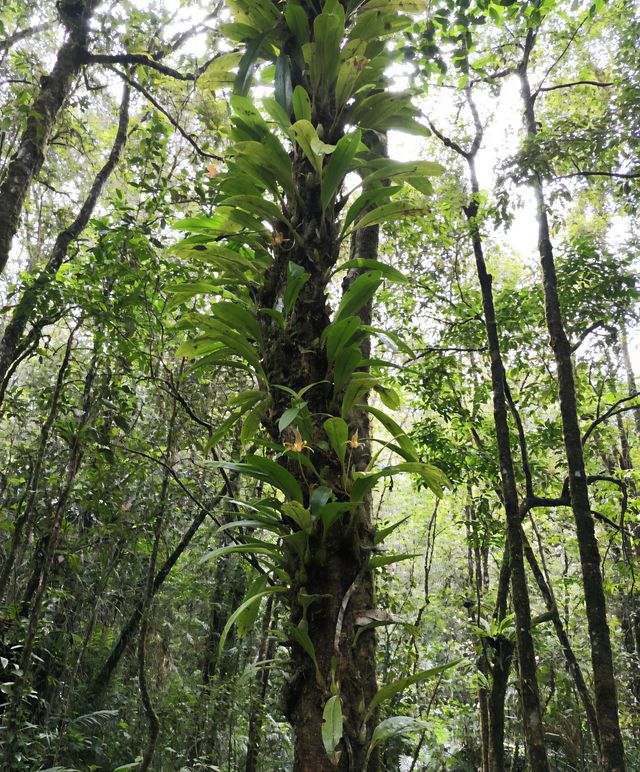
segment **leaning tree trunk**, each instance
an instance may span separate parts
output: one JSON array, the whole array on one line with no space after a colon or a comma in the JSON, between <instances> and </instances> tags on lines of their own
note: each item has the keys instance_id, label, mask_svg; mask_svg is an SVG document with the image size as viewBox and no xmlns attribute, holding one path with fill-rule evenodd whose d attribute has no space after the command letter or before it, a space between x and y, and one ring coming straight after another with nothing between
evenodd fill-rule
<instances>
[{"instance_id":1,"label":"leaning tree trunk","mask_svg":"<svg viewBox=\"0 0 640 772\"><path fill-rule=\"evenodd\" d=\"M42 167L49 138L59 112L70 92L73 81L82 66L87 43L89 21L100 0L62 0L58 5L62 21L66 29L67 39L60 48L52 71L41 79L41 88L33 104L17 149L10 162L4 179L0 187L0 273L4 270L9 257L12 241L18 229L20 217L30 185Z\"/></svg>"},{"instance_id":2,"label":"leaning tree trunk","mask_svg":"<svg viewBox=\"0 0 640 772\"><path fill-rule=\"evenodd\" d=\"M575 521L582 573L595 689L595 700L601 743L602 765L607 772L620 772L625 769L624 749L619 723L615 676L605 596L600 568L600 557L591 510L577 406L571 347L564 326L559 299L557 278L543 185L539 173L531 172L531 183L536 200L539 231L538 243L542 270L547 328L556 363L560 408L568 472L571 503ZM530 141L535 141L537 130L535 110L535 97L532 93L527 72L529 57L536 35L530 30L525 48L525 55L518 71L524 107L526 132Z\"/></svg>"},{"instance_id":3,"label":"leaning tree trunk","mask_svg":"<svg viewBox=\"0 0 640 772\"><path fill-rule=\"evenodd\" d=\"M65 259L71 243L78 238L90 220L105 184L116 167L126 141L129 113L129 87L125 85L120 109L118 129L107 160L96 176L89 193L78 214L71 224L59 233L46 263L36 278L24 291L16 305L0 339L0 384L6 380L14 363L23 350L23 334L31 319L38 302L49 284L54 280L56 273ZM0 406L3 398L3 392L0 396Z\"/></svg>"}]
</instances>

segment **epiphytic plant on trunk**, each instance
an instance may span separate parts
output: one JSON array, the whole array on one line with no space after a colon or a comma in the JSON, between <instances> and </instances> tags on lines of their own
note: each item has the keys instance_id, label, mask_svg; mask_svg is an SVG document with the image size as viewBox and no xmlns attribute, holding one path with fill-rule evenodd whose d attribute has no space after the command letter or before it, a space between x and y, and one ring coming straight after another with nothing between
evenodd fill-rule
<instances>
[{"instance_id":1,"label":"epiphytic plant on trunk","mask_svg":"<svg viewBox=\"0 0 640 772\"><path fill-rule=\"evenodd\" d=\"M429 176L443 171L439 165L425 161L397 162L377 156L362 138L394 128L417 134L428 133L411 104L411 92L387 91L384 74L395 57L386 38L412 23L411 11L420 11L422 2L381 0L363 2L249 2L238 0L230 4L236 18L224 31L244 49L218 58L201 78L201 87L216 89L234 84L232 134L225 170L218 170L215 214L192 217L175 226L191 234L173 248L178 257L206 266L208 277L175 287L173 306L185 308L180 324L188 335L178 354L194 358L198 367L232 366L245 370L255 387L231 398L229 418L209 441L215 443L240 422L243 448L253 442L256 450L240 460L216 462L269 485L274 494L237 505L248 514L235 525L245 530L244 543L213 552L244 551L260 557L265 576L230 619L221 642L235 619L271 592L286 596L290 614L287 629L293 664L286 710L295 732L295 769L378 769L376 746L390 736L419 728L409 721L375 727L377 708L384 699L439 670L422 671L376 690L374 624L366 612L374 609L373 572L403 556L379 554L379 546L387 531L375 532L371 517L371 491L381 477L404 473L417 474L439 495L446 480L436 467L422 462L407 433L386 413L366 401L373 389L390 410L400 407L400 397L384 385L385 360L370 357L363 343L371 336L385 337L382 331L366 323L362 313L384 281L404 281L401 273L354 246L349 260L341 260L341 247L355 234L400 217L424 215L428 210ZM253 75L266 64L275 63L274 94L261 100L265 116L247 96ZM392 439L379 441L382 449L391 448L401 460L392 466L378 467L369 416L376 418ZM351 275L337 308L332 310L330 295L341 270ZM346 192L345 177L354 171L361 180ZM185 302L201 295L196 311L186 312Z\"/></svg>"}]
</instances>

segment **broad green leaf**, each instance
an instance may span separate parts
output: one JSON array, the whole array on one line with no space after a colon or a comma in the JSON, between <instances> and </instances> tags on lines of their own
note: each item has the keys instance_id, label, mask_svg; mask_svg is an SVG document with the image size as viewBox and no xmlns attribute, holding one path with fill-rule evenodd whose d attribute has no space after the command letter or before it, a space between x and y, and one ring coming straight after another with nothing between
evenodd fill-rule
<instances>
[{"instance_id":1,"label":"broad green leaf","mask_svg":"<svg viewBox=\"0 0 640 772\"><path fill-rule=\"evenodd\" d=\"M327 144L320 140L315 127L307 120L298 120L291 126L290 133L291 137L296 141L315 170L320 174L322 173L323 156L333 152L336 146Z\"/></svg>"},{"instance_id":2,"label":"broad green leaf","mask_svg":"<svg viewBox=\"0 0 640 772\"><path fill-rule=\"evenodd\" d=\"M285 134L288 134L291 124L290 118L285 109L272 97L267 97L263 99L263 104L264 108L275 123Z\"/></svg>"},{"instance_id":3,"label":"broad green leaf","mask_svg":"<svg viewBox=\"0 0 640 772\"><path fill-rule=\"evenodd\" d=\"M308 509L298 502L294 501L289 501L282 504L281 510L284 516L291 518L304 532L310 532L312 524L312 518Z\"/></svg>"},{"instance_id":4,"label":"broad green leaf","mask_svg":"<svg viewBox=\"0 0 640 772\"><path fill-rule=\"evenodd\" d=\"M303 499L302 492L299 485L291 473L286 470L283 466L272 460L262 456L248 455L246 458L246 464L261 474L263 479L282 491L290 499L302 503Z\"/></svg>"},{"instance_id":5,"label":"broad green leaf","mask_svg":"<svg viewBox=\"0 0 640 772\"><path fill-rule=\"evenodd\" d=\"M391 410L398 410L401 405L401 401L400 397L396 391L381 384L374 385L374 388L380 399L385 406Z\"/></svg>"},{"instance_id":6,"label":"broad green leaf","mask_svg":"<svg viewBox=\"0 0 640 772\"><path fill-rule=\"evenodd\" d=\"M380 381L378 377L370 375L370 373L364 371L362 372L358 371L353 374L352 378L345 391L343 398L341 409L341 415L345 420L351 411L353 405L371 389L379 385Z\"/></svg>"},{"instance_id":7,"label":"broad green leaf","mask_svg":"<svg viewBox=\"0 0 640 772\"><path fill-rule=\"evenodd\" d=\"M304 404L296 404L284 411L279 420L278 425L278 431L281 433L297 418L304 406Z\"/></svg>"},{"instance_id":8,"label":"broad green leaf","mask_svg":"<svg viewBox=\"0 0 640 772\"><path fill-rule=\"evenodd\" d=\"M376 9L359 13L355 24L349 33L350 39L372 40L377 38L388 37L410 26L414 21L409 15L400 15L393 11L385 13Z\"/></svg>"},{"instance_id":9,"label":"broad green leaf","mask_svg":"<svg viewBox=\"0 0 640 772\"><path fill-rule=\"evenodd\" d=\"M336 395L351 377L356 368L364 362L360 350L356 347L350 346L342 349L336 356L335 360L333 380L334 391Z\"/></svg>"},{"instance_id":10,"label":"broad green leaf","mask_svg":"<svg viewBox=\"0 0 640 772\"><path fill-rule=\"evenodd\" d=\"M353 338L361 327L361 320L355 316L350 316L338 321L332 322L326 329L326 341L327 357L330 365L333 363L337 355Z\"/></svg>"},{"instance_id":11,"label":"broad green leaf","mask_svg":"<svg viewBox=\"0 0 640 772\"><path fill-rule=\"evenodd\" d=\"M413 443L406 433L398 423L383 411L369 405L364 408L375 417L383 426L399 446L417 462L418 460L418 453Z\"/></svg>"},{"instance_id":12,"label":"broad green leaf","mask_svg":"<svg viewBox=\"0 0 640 772\"><path fill-rule=\"evenodd\" d=\"M310 35L310 30L307 12L297 3L290 2L287 5L284 15L289 28L296 38L297 42L301 46L309 41Z\"/></svg>"},{"instance_id":13,"label":"broad green leaf","mask_svg":"<svg viewBox=\"0 0 640 772\"><path fill-rule=\"evenodd\" d=\"M220 658L224 649L224 645L229 632L236 620L242 616L246 609L259 602L263 597L267 595L286 592L288 588L280 586L271 586L261 591L257 592L252 596L242 602L229 618L222 631L218 645L218 658Z\"/></svg>"},{"instance_id":14,"label":"broad green leaf","mask_svg":"<svg viewBox=\"0 0 640 772\"><path fill-rule=\"evenodd\" d=\"M227 5L233 13L234 19L237 22L250 25L260 32L266 32L272 29L277 23L280 17L280 12L276 4L270 0L227 0Z\"/></svg>"},{"instance_id":15,"label":"broad green leaf","mask_svg":"<svg viewBox=\"0 0 640 772\"><path fill-rule=\"evenodd\" d=\"M287 284L285 290L283 301L283 307L284 313L287 317L294 307L301 290L310 277L310 273L306 272L303 267L289 260L287 267Z\"/></svg>"},{"instance_id":16,"label":"broad green leaf","mask_svg":"<svg viewBox=\"0 0 640 772\"><path fill-rule=\"evenodd\" d=\"M346 453L346 448L348 440L348 425L344 419L337 417L331 417L326 419L323 425L331 446L336 455L340 461L343 466Z\"/></svg>"},{"instance_id":17,"label":"broad green leaf","mask_svg":"<svg viewBox=\"0 0 640 772\"><path fill-rule=\"evenodd\" d=\"M376 292L382 281L382 274L378 271L367 271L355 279L344 294L339 305L335 315L334 323L346 318L355 314L372 299Z\"/></svg>"},{"instance_id":18,"label":"broad green leaf","mask_svg":"<svg viewBox=\"0 0 640 772\"><path fill-rule=\"evenodd\" d=\"M400 283L408 283L407 277L397 269L392 266L375 259L353 258L340 265L336 272L341 271L349 270L353 268L359 268L377 271L386 279Z\"/></svg>"},{"instance_id":19,"label":"broad green leaf","mask_svg":"<svg viewBox=\"0 0 640 772\"><path fill-rule=\"evenodd\" d=\"M425 670L421 670L414 674L385 685L379 689L371 701L362 720L363 726L376 708L385 701L414 684L437 676L458 665L463 660L459 659L452 662L440 666Z\"/></svg>"},{"instance_id":20,"label":"broad green leaf","mask_svg":"<svg viewBox=\"0 0 640 772\"><path fill-rule=\"evenodd\" d=\"M361 141L361 133L359 130L340 138L324 170L321 183L321 203L323 212L326 211L342 184L346 175L353 167L353 162Z\"/></svg>"},{"instance_id":21,"label":"broad green leaf","mask_svg":"<svg viewBox=\"0 0 640 772\"><path fill-rule=\"evenodd\" d=\"M213 316L229 326L239 333L245 332L250 335L253 339L258 341L262 339L262 333L254 315L237 303L229 301L222 301L211 306L210 312Z\"/></svg>"},{"instance_id":22,"label":"broad green leaf","mask_svg":"<svg viewBox=\"0 0 640 772\"><path fill-rule=\"evenodd\" d=\"M322 738L325 750L331 761L336 765L339 761L340 755L335 751L342 738L343 732L343 718L341 701L339 695L334 695L327 700L323 710Z\"/></svg>"},{"instance_id":23,"label":"broad green leaf","mask_svg":"<svg viewBox=\"0 0 640 772\"><path fill-rule=\"evenodd\" d=\"M353 226L352 231L353 231L406 217L414 217L425 216L431 213L432 209L431 205L426 202L418 202L404 199L383 204L364 214Z\"/></svg>"},{"instance_id":24,"label":"broad green leaf","mask_svg":"<svg viewBox=\"0 0 640 772\"><path fill-rule=\"evenodd\" d=\"M234 94L230 98L234 118L239 118L246 124L257 129L260 135L266 134L269 130L266 122L252 100L248 97L242 96L238 94Z\"/></svg>"},{"instance_id":25,"label":"broad green leaf","mask_svg":"<svg viewBox=\"0 0 640 772\"><path fill-rule=\"evenodd\" d=\"M292 100L293 110L296 120L304 120L311 121L311 102L307 91L302 86L298 85L294 88Z\"/></svg>"},{"instance_id":26,"label":"broad green leaf","mask_svg":"<svg viewBox=\"0 0 640 772\"><path fill-rule=\"evenodd\" d=\"M221 88L232 86L236 77L236 73L231 71L237 68L242 57L242 52L229 52L221 55L212 61L204 72L197 80L196 85L200 88L215 91Z\"/></svg>"},{"instance_id":27,"label":"broad green leaf","mask_svg":"<svg viewBox=\"0 0 640 772\"><path fill-rule=\"evenodd\" d=\"M368 750L368 756L379 745L396 736L401 736L425 730L429 727L426 722L407 716L393 716L383 721L376 726L373 733L370 746Z\"/></svg>"},{"instance_id":28,"label":"broad green leaf","mask_svg":"<svg viewBox=\"0 0 640 772\"><path fill-rule=\"evenodd\" d=\"M236 143L231 151L246 158L253 169L265 171L273 176L273 180L281 185L284 190L292 197L295 197L295 190L293 186L291 160L279 141L272 134L262 142L248 141ZM277 194L277 187L272 185L270 189Z\"/></svg>"},{"instance_id":29,"label":"broad green leaf","mask_svg":"<svg viewBox=\"0 0 640 772\"><path fill-rule=\"evenodd\" d=\"M339 4L334 4L330 12L326 12L327 8L325 4L325 11L316 17L314 21L314 40L313 44L314 49L310 66L310 72L314 89L327 96L329 87L335 83L340 59L340 47L343 40L345 19L344 9Z\"/></svg>"}]
</instances>

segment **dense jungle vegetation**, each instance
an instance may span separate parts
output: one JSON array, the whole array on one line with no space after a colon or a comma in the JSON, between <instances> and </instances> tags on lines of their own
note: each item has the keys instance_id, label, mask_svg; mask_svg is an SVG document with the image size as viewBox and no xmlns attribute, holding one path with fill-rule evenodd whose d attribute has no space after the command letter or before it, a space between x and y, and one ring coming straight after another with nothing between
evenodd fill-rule
<instances>
[{"instance_id":1,"label":"dense jungle vegetation","mask_svg":"<svg viewBox=\"0 0 640 772\"><path fill-rule=\"evenodd\" d=\"M639 340L640 10L621 0L4 0L0 13L0 769L24 771L343 772L640 770L640 441Z\"/></svg>"}]
</instances>

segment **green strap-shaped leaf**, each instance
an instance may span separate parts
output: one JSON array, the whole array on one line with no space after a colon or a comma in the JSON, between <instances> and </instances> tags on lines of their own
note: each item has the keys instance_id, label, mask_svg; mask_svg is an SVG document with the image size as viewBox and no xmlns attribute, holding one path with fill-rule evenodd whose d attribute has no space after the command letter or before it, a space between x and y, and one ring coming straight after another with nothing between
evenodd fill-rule
<instances>
[{"instance_id":1,"label":"green strap-shaped leaf","mask_svg":"<svg viewBox=\"0 0 640 772\"><path fill-rule=\"evenodd\" d=\"M218 658L220 658L224 649L224 645L229 632L234 623L242 616L244 612L254 604L258 603L264 596L279 593L286 592L287 588L279 586L272 586L258 592L244 601L232 614L227 621L220 636L218 647Z\"/></svg>"},{"instance_id":2,"label":"green strap-shaped leaf","mask_svg":"<svg viewBox=\"0 0 640 772\"><path fill-rule=\"evenodd\" d=\"M309 120L298 120L291 126L290 133L291 137L296 141L315 170L320 174L322 173L323 156L333 152L336 146L324 143L318 136L316 129Z\"/></svg>"},{"instance_id":3,"label":"green strap-shaped leaf","mask_svg":"<svg viewBox=\"0 0 640 772\"><path fill-rule=\"evenodd\" d=\"M363 363L363 359L360 351L357 347L349 346L341 350L337 355L335 361L333 383L334 381L334 392L337 394L350 378L357 367Z\"/></svg>"},{"instance_id":4,"label":"green strap-shaped leaf","mask_svg":"<svg viewBox=\"0 0 640 772\"><path fill-rule=\"evenodd\" d=\"M303 267L289 260L287 267L287 284L285 290L283 301L283 308L285 316L289 314L294 306L301 290L310 277L310 273L306 272Z\"/></svg>"},{"instance_id":5,"label":"green strap-shaped leaf","mask_svg":"<svg viewBox=\"0 0 640 772\"><path fill-rule=\"evenodd\" d=\"M361 133L359 130L341 138L338 142L324 171L321 184L321 202L323 213L327 209L341 186L348 171L353 168L353 162L361 141Z\"/></svg>"},{"instance_id":6,"label":"green strap-shaped leaf","mask_svg":"<svg viewBox=\"0 0 640 772\"><path fill-rule=\"evenodd\" d=\"M429 669L419 671L414 674L385 685L379 689L368 707L362 720L362 724L365 725L368 719L379 705L403 690L414 684L434 677L458 665L463 660L459 659L453 662Z\"/></svg>"},{"instance_id":7,"label":"green strap-shaped leaf","mask_svg":"<svg viewBox=\"0 0 640 772\"><path fill-rule=\"evenodd\" d=\"M389 433L397 444L404 449L407 454L411 455L414 461L418 462L418 453L413 443L404 430L385 412L374 407L366 405L365 409L373 415L384 427Z\"/></svg>"},{"instance_id":8,"label":"green strap-shaped leaf","mask_svg":"<svg viewBox=\"0 0 640 772\"><path fill-rule=\"evenodd\" d=\"M425 216L431 212L431 206L426 202L415 201L403 199L403 200L392 201L381 205L363 215L355 224L351 230L354 231L389 221L407 217Z\"/></svg>"},{"instance_id":9,"label":"green strap-shaped leaf","mask_svg":"<svg viewBox=\"0 0 640 772\"><path fill-rule=\"evenodd\" d=\"M336 748L342 738L343 732L343 718L341 701L339 695L334 695L327 700L323 710L322 738L325 749L332 763L337 764L340 758L339 753L336 753Z\"/></svg>"},{"instance_id":10,"label":"green strap-shaped leaf","mask_svg":"<svg viewBox=\"0 0 640 772\"><path fill-rule=\"evenodd\" d=\"M311 102L307 91L302 86L297 85L293 92L292 105L293 103L293 110L296 120L304 120L311 121Z\"/></svg>"},{"instance_id":11,"label":"green strap-shaped leaf","mask_svg":"<svg viewBox=\"0 0 640 772\"><path fill-rule=\"evenodd\" d=\"M238 71L234 84L234 92L242 96L248 93L259 56L260 50L267 36L265 31L248 44L239 64Z\"/></svg>"},{"instance_id":12,"label":"green strap-shaped leaf","mask_svg":"<svg viewBox=\"0 0 640 772\"><path fill-rule=\"evenodd\" d=\"M336 455L340 461L343 466L346 452L346 448L348 440L348 426L345 420L339 417L331 417L326 419L323 425L331 446Z\"/></svg>"},{"instance_id":13,"label":"green strap-shaped leaf","mask_svg":"<svg viewBox=\"0 0 640 772\"><path fill-rule=\"evenodd\" d=\"M344 294L336 312L335 318L335 322L339 321L355 314L372 299L376 292L382 281L382 274L378 271L367 271L355 279Z\"/></svg>"},{"instance_id":14,"label":"green strap-shaped leaf","mask_svg":"<svg viewBox=\"0 0 640 772\"><path fill-rule=\"evenodd\" d=\"M283 109L288 116L292 111L292 86L291 63L290 58L283 50L277 58L275 70L274 91L274 96L276 101Z\"/></svg>"},{"instance_id":15,"label":"green strap-shaped leaf","mask_svg":"<svg viewBox=\"0 0 640 772\"><path fill-rule=\"evenodd\" d=\"M385 279L399 283L408 283L407 277L397 269L392 266L375 259L357 258L353 258L340 265L336 272L348 270L352 268L358 268L372 270L380 272Z\"/></svg>"},{"instance_id":16,"label":"green strap-shaped leaf","mask_svg":"<svg viewBox=\"0 0 640 772\"><path fill-rule=\"evenodd\" d=\"M337 355L355 336L362 325L360 319L355 316L350 316L337 321L332 322L326 329L326 342L327 356L329 364L333 363Z\"/></svg>"}]
</instances>

